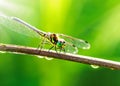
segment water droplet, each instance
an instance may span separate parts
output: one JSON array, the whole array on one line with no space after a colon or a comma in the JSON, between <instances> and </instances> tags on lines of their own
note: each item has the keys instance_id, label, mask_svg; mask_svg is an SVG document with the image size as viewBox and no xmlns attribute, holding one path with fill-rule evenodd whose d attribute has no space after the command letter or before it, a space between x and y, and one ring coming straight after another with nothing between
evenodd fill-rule
<instances>
[{"instance_id":1,"label":"water droplet","mask_svg":"<svg viewBox=\"0 0 120 86\"><path fill-rule=\"evenodd\" d=\"M36 57L41 58L45 58L47 60L51 60L54 59L49 57L43 56L41 56L35 55Z\"/></svg>"},{"instance_id":2,"label":"water droplet","mask_svg":"<svg viewBox=\"0 0 120 86\"><path fill-rule=\"evenodd\" d=\"M44 58L44 56L39 56L35 55L39 58Z\"/></svg>"},{"instance_id":3,"label":"water droplet","mask_svg":"<svg viewBox=\"0 0 120 86\"><path fill-rule=\"evenodd\" d=\"M10 52L9 53L17 54L21 54L23 53L17 52Z\"/></svg>"},{"instance_id":4,"label":"water droplet","mask_svg":"<svg viewBox=\"0 0 120 86\"><path fill-rule=\"evenodd\" d=\"M47 57L43 57L47 60L52 60L54 58Z\"/></svg>"},{"instance_id":5,"label":"water droplet","mask_svg":"<svg viewBox=\"0 0 120 86\"><path fill-rule=\"evenodd\" d=\"M6 51L0 51L0 53L6 53Z\"/></svg>"},{"instance_id":6,"label":"water droplet","mask_svg":"<svg viewBox=\"0 0 120 86\"><path fill-rule=\"evenodd\" d=\"M97 65L91 65L91 67L95 69L99 68L99 66Z\"/></svg>"},{"instance_id":7,"label":"water droplet","mask_svg":"<svg viewBox=\"0 0 120 86\"><path fill-rule=\"evenodd\" d=\"M12 54L16 54L27 55L25 53L15 52L6 52Z\"/></svg>"},{"instance_id":8,"label":"water droplet","mask_svg":"<svg viewBox=\"0 0 120 86\"><path fill-rule=\"evenodd\" d=\"M109 68L112 70L114 70L114 68Z\"/></svg>"}]
</instances>

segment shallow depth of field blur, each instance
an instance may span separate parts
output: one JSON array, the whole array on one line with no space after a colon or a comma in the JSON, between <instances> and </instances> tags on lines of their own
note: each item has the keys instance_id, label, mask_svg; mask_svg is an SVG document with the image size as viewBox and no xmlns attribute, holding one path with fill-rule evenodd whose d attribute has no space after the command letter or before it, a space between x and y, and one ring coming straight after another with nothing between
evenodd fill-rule
<instances>
[{"instance_id":1,"label":"shallow depth of field blur","mask_svg":"<svg viewBox=\"0 0 120 86\"><path fill-rule=\"evenodd\" d=\"M44 31L49 32L60 33L69 35L78 38L86 40L91 44L91 48L89 50L85 50L79 49L78 54L85 55L112 60L116 61L120 61L120 0L0 0L0 15L14 16L18 17L36 27ZM47 60L44 58L39 58L36 56L27 55L23 55L8 53L0 53L0 86L120 86L120 71L106 68L100 67L96 69L93 68L89 65L85 65L85 64L68 61L57 59ZM0 43L12 44L28 46L37 47L39 43L39 40L31 36L26 36L27 33L20 34L16 32L12 31L3 31L0 25ZM9 26L6 28L10 28Z\"/></svg>"}]
</instances>

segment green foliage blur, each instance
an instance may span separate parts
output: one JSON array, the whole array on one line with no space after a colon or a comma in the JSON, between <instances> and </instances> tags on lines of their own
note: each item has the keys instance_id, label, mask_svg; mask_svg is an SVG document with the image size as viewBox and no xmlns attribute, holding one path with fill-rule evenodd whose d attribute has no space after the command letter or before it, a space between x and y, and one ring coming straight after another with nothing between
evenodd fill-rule
<instances>
[{"instance_id":1,"label":"green foliage blur","mask_svg":"<svg viewBox=\"0 0 120 86\"><path fill-rule=\"evenodd\" d=\"M78 54L92 56L94 57L107 59L111 60L120 61L120 0L0 0L0 14L9 16L13 16L18 17L29 23L34 26L44 31L49 32L61 33L69 35L78 38L86 40L91 44L91 48L88 50L82 50L80 49ZM101 67L97 69L94 69L89 65L67 61L56 59L51 60L47 60L43 58L38 58L37 56L23 55L7 53L0 53L0 86L120 86L120 71ZM1 30L1 25L0 28L0 43L14 44L21 45L37 47L39 41L38 39L29 37L25 35L14 32L6 31Z\"/></svg>"}]
</instances>

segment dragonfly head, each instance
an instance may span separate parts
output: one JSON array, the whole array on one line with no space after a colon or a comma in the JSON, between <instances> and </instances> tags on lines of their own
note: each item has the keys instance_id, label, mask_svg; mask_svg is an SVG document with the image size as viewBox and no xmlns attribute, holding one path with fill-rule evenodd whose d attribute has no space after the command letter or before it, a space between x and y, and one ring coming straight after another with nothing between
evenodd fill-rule
<instances>
[{"instance_id":1,"label":"dragonfly head","mask_svg":"<svg viewBox=\"0 0 120 86\"><path fill-rule=\"evenodd\" d=\"M65 40L63 39L59 39L56 45L59 47L64 47L65 45Z\"/></svg>"}]
</instances>

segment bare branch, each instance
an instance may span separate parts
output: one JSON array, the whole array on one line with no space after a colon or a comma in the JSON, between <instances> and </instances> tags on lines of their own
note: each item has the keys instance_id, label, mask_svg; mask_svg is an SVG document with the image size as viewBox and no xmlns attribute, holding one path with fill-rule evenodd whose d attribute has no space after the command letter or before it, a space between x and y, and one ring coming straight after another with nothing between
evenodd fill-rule
<instances>
[{"instance_id":1,"label":"bare branch","mask_svg":"<svg viewBox=\"0 0 120 86\"><path fill-rule=\"evenodd\" d=\"M22 53L26 54L37 55L50 57L60 59L67 60L75 62L78 62L86 64L101 66L110 68L115 69L120 69L120 62L113 61L109 60L102 59L88 56L78 55L71 54L65 53L59 53L52 51L45 50L41 50L41 51L36 49L36 48L27 47L23 46L13 45L4 44L0 44L0 51L15 52L19 53L23 54Z\"/></svg>"}]
</instances>

